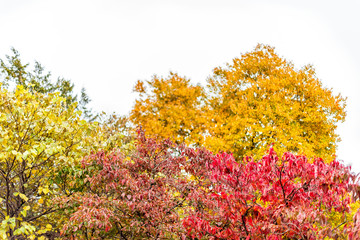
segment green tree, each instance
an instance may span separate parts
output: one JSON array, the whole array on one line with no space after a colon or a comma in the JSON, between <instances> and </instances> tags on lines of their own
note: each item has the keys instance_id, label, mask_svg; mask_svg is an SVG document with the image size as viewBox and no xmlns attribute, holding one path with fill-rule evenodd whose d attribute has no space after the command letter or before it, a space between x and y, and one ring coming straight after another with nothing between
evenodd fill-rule
<instances>
[{"instance_id":1,"label":"green tree","mask_svg":"<svg viewBox=\"0 0 360 240\"><path fill-rule=\"evenodd\" d=\"M116 148L120 148L124 151L127 150L131 150L133 147L135 135L135 131L132 127L128 117L124 116L117 115L116 113L108 114L103 113L99 115L100 129L102 146L102 150L112 150Z\"/></svg>"},{"instance_id":2,"label":"green tree","mask_svg":"<svg viewBox=\"0 0 360 240\"><path fill-rule=\"evenodd\" d=\"M97 116L92 111L87 105L91 101L83 87L79 96L74 93L74 84L69 80L60 77L55 81L53 80L50 72L46 72L43 66L39 62L35 61L34 68L33 70L29 70L29 63L24 64L21 60L19 52L12 47L12 55L6 55L6 60L0 59L0 65L1 81L4 87L8 87L12 85L22 85L31 92L37 92L46 94L49 93L60 92L60 96L66 99L66 104L69 105L76 102L78 102L77 109L82 111L84 117L89 120L95 120Z\"/></svg>"}]
</instances>

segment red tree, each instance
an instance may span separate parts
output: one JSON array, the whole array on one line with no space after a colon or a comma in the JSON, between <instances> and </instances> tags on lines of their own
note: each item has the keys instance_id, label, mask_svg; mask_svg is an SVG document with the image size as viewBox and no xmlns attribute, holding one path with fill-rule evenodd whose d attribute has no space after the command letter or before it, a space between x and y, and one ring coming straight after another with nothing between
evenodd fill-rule
<instances>
[{"instance_id":1,"label":"red tree","mask_svg":"<svg viewBox=\"0 0 360 240\"><path fill-rule=\"evenodd\" d=\"M336 237L341 234L340 229L350 235L355 233L351 222L346 222L345 215L342 227L333 228L329 220L330 212L347 213L351 210L349 205L352 200L349 190L352 184L350 171L350 167L345 167L336 160L327 165L322 159L315 159L311 162L303 156L295 156L290 153L285 153L280 161L271 147L269 153L257 162L250 158L246 158L243 163L236 163L232 155L224 153L215 156L207 165L207 173L204 177L209 179L207 186L200 187L189 196L194 208L193 212L185 219L183 223L189 237L203 239L315 239L324 236Z\"/></svg>"},{"instance_id":2,"label":"red tree","mask_svg":"<svg viewBox=\"0 0 360 240\"><path fill-rule=\"evenodd\" d=\"M332 237L349 236L354 239L360 227L360 213L355 214L355 221L349 220L350 204L354 199L351 193L355 177L350 173L350 169L336 161L327 164L321 159L308 160L305 156L295 156L286 152L280 160L272 148L259 162L247 157L241 164L236 162L231 154L222 153L215 156L205 149L195 149L173 144L169 141L157 142L153 139L147 138L140 130L135 149L128 157L117 150L108 154L101 152L86 157L83 161L83 167L87 175L89 191L62 199L62 204L72 211L70 219L63 232L64 237L84 239L187 239L314 239L326 236ZM342 216L339 226L333 226L332 217L335 213Z\"/></svg>"},{"instance_id":3,"label":"red tree","mask_svg":"<svg viewBox=\"0 0 360 240\"><path fill-rule=\"evenodd\" d=\"M147 139L141 131L136 144L137 148L129 157L117 151L108 154L101 152L86 157L83 161L83 168L88 171L87 180L90 186L90 193L78 194L62 200L64 206L71 207L74 211L71 216L69 223L65 226L63 235L75 238L104 239L112 239L116 236L121 239L172 239L175 235L180 235L181 225L178 210L183 205L190 186L182 172L182 168L185 164L185 157L179 153L179 147L168 141L157 142L153 139Z\"/></svg>"}]
</instances>

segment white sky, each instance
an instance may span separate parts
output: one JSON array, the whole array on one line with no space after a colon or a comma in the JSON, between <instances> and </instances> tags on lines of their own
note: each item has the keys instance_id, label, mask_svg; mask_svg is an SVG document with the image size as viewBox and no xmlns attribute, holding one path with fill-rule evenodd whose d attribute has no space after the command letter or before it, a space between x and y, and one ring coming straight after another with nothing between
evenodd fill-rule
<instances>
[{"instance_id":1,"label":"white sky","mask_svg":"<svg viewBox=\"0 0 360 240\"><path fill-rule=\"evenodd\" d=\"M96 0L0 0L0 58L10 53L10 46L15 47L27 63L37 60L53 73L54 77L61 76L72 80L78 88L85 87L92 100L93 110L127 114L133 105L136 95L131 92L137 79L150 79L153 74L166 76L171 70L191 79L193 83L205 83L213 68L225 64L242 53L253 50L258 42L274 46L280 55L293 62L298 67L309 63L314 65L318 76L326 86L347 97L347 118L345 123L339 125L338 132L342 139L338 151L338 158L352 164L355 171L360 172L360 159L357 148L360 148L360 38L360 1L341 1L319 0L283 1L177 0Z\"/></svg>"}]
</instances>

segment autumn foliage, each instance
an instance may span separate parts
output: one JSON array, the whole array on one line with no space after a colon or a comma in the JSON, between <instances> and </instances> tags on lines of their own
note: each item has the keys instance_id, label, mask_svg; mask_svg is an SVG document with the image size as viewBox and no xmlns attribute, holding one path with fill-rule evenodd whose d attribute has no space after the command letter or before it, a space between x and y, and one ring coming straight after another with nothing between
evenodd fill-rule
<instances>
[{"instance_id":1,"label":"autumn foliage","mask_svg":"<svg viewBox=\"0 0 360 240\"><path fill-rule=\"evenodd\" d=\"M351 210L355 200L353 191L356 178L350 173L350 169L337 161L327 163L318 158L310 160L303 156L297 156L286 152L280 160L272 147L262 159L255 161L248 157L241 163L236 162L231 154L224 153L215 155L204 149L196 149L175 145L169 141L157 142L140 132L136 150L131 156L126 156L119 152L93 154L83 160L83 167L92 172L87 178L91 192L72 196L64 199L62 204L66 204L73 209L69 222L64 229L64 236L109 239L115 236L121 239L250 239L316 239L320 237L345 237L356 233ZM337 214L341 215L339 225L333 226L332 217Z\"/></svg>"},{"instance_id":2,"label":"autumn foliage","mask_svg":"<svg viewBox=\"0 0 360 240\"><path fill-rule=\"evenodd\" d=\"M358 176L334 157L339 136L335 132L337 123L345 119L345 99L323 86L310 65L297 70L292 63L276 54L274 48L259 44L253 51L243 54L224 67L215 68L205 87L192 84L190 80L173 72L166 77L154 76L150 81L138 81L134 89L139 95L129 116L94 114L87 106L89 99L83 90L79 99L74 93L74 86L69 80L59 79L55 83L37 62L33 71L29 71L28 64L22 63L16 50L4 61L0 59L0 239L7 239L193 239L310 239L360 239L360 187Z\"/></svg>"},{"instance_id":3,"label":"autumn foliage","mask_svg":"<svg viewBox=\"0 0 360 240\"><path fill-rule=\"evenodd\" d=\"M115 235L123 239L157 239L172 238L182 228L177 210L182 207L186 198L184 193L189 191L189 185L182 173L182 167L185 163L186 158L178 153L174 144L169 141L158 143L153 139L148 139L140 132L135 152L128 157L118 151L109 153L101 152L86 157L82 163L84 168L89 171L87 179L89 186L89 193L79 194L63 199L63 204L76 209L64 229L66 235L82 237L108 239Z\"/></svg>"},{"instance_id":4,"label":"autumn foliage","mask_svg":"<svg viewBox=\"0 0 360 240\"><path fill-rule=\"evenodd\" d=\"M292 63L279 56L272 47L264 45L258 45L253 51L243 54L224 67L215 68L212 75L207 79L207 87L193 86L188 79L173 74L166 78L155 78L144 83L140 81L136 86L134 90L140 94L129 118L137 125L142 125L148 134L163 138L170 138L177 141L204 146L214 152L225 151L232 152L235 158L239 160L246 156L261 157L271 143L277 143L278 150L281 154L287 151L312 157L320 156L327 161L331 161L334 157L339 136L335 132L337 123L345 120L345 99L340 95L335 96L330 89L324 87L318 78L312 66L305 66L297 70Z\"/></svg>"},{"instance_id":5,"label":"autumn foliage","mask_svg":"<svg viewBox=\"0 0 360 240\"><path fill-rule=\"evenodd\" d=\"M135 105L130 115L131 121L136 125L141 125L150 135L165 139L169 138L178 143L192 144L201 145L204 140L205 123L204 114L204 110L202 105L205 95L204 89L200 85L195 86L191 84L190 80L173 73L166 78L161 78L154 76L150 81L138 81L134 88L135 92L139 93L140 98L136 100Z\"/></svg>"},{"instance_id":6,"label":"autumn foliage","mask_svg":"<svg viewBox=\"0 0 360 240\"><path fill-rule=\"evenodd\" d=\"M19 85L16 90L12 92L0 87L0 210L0 239L6 239L25 238L34 240L36 236L43 240L47 236L56 236L56 228L64 221L63 217L56 214L58 209L52 204L52 198L71 192L72 186L67 169L74 169L80 159L94 149L96 134L96 126L80 118L81 112L75 110L75 103L65 107L65 99L60 97L58 93L41 94L37 92L33 93Z\"/></svg>"},{"instance_id":7,"label":"autumn foliage","mask_svg":"<svg viewBox=\"0 0 360 240\"><path fill-rule=\"evenodd\" d=\"M214 239L315 239L327 236L332 237L346 236L351 218L349 218L350 204L353 200L349 192L352 185L352 179L348 169L337 161L327 164L321 159L315 159L310 162L306 157L285 153L280 161L271 147L269 153L257 162L248 157L243 163L236 163L233 156L225 153L214 156L208 166L205 178L209 179L209 183L193 192L190 198L194 203L194 212L184 220L184 225L189 236L200 239L206 237ZM333 228L329 219L329 213L336 213L343 214L342 224Z\"/></svg>"}]
</instances>

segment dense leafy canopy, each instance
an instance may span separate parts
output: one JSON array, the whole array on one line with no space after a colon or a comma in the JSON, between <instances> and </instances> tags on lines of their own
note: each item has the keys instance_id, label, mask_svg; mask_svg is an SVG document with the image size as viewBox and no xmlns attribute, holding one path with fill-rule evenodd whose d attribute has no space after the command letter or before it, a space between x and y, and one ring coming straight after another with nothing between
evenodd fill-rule
<instances>
[{"instance_id":1,"label":"dense leafy canopy","mask_svg":"<svg viewBox=\"0 0 360 240\"><path fill-rule=\"evenodd\" d=\"M191 194L191 199L195 204L193 213L183 222L189 235L201 239L205 237L212 239L311 239L321 238L326 236L336 238L340 237L345 238L352 230L351 220L352 221L350 204L353 200L349 192L352 186L352 179L348 168L335 161L329 164L324 163L323 159L314 159L311 163L305 156L295 156L290 153L285 153L280 161L272 148L259 162L247 157L246 163L236 163L232 155L224 153L213 157L212 161L208 166L205 178L210 180L208 184ZM337 214L341 216L339 226L333 226L331 216Z\"/></svg>"},{"instance_id":2,"label":"dense leafy canopy","mask_svg":"<svg viewBox=\"0 0 360 240\"><path fill-rule=\"evenodd\" d=\"M260 45L251 52L244 54L239 58L235 58L226 68L215 68L213 76L208 81L211 94L209 100L212 123L209 127L210 136L206 144L215 151L228 150L238 156L254 155L260 158L271 143L277 143L276 147L280 153L287 151L304 154L310 157L319 156L329 161L333 159L339 138L335 131L337 122L345 119L345 100L339 95L334 97L331 90L323 87L314 70L311 66L306 66L299 70L295 69L292 63L278 56L272 47Z\"/></svg>"},{"instance_id":3,"label":"dense leafy canopy","mask_svg":"<svg viewBox=\"0 0 360 240\"><path fill-rule=\"evenodd\" d=\"M131 120L137 125L141 124L148 134L154 135L164 138L172 138L188 144L204 145L214 152L223 151L233 152L236 158L252 155L259 158L272 143L277 143L276 148L280 153L287 151L306 155L310 157L320 156L329 161L333 159L339 138L335 131L337 122L345 120L345 99L340 96L333 96L332 91L324 87L316 76L313 68L309 65L297 71L291 63L278 56L272 47L260 45L253 51L234 59L232 64L228 64L226 68L215 68L213 75L208 80L208 88L204 90L199 86L193 87L188 80L172 74L166 79L155 78L147 82L150 87L149 91L143 82L138 82L135 89L142 96L136 103L131 114Z\"/></svg>"},{"instance_id":4,"label":"dense leafy canopy","mask_svg":"<svg viewBox=\"0 0 360 240\"><path fill-rule=\"evenodd\" d=\"M74 85L68 80L59 78L55 83L38 62L32 72L28 70L29 64L23 64L17 51L13 49L13 54L0 62L0 239L319 239L360 239L360 187L357 176L334 158L338 137L335 133L336 123L345 119L345 99L322 86L311 65L297 71L292 63L278 56L272 47L259 45L251 52L244 54L225 67L215 68L206 87L192 85L190 80L173 73L165 78L154 77L146 82L138 81L134 89L139 95L130 116L106 115L94 115L87 107L89 99L83 90L79 99L74 93ZM136 135L134 126L140 126ZM95 117L100 123L94 122Z\"/></svg>"},{"instance_id":5,"label":"dense leafy canopy","mask_svg":"<svg viewBox=\"0 0 360 240\"><path fill-rule=\"evenodd\" d=\"M358 233L359 223L352 219L358 207L353 192L356 177L350 173L350 169L336 161L327 164L321 159L310 160L303 156L297 156L286 152L280 160L271 147L267 155L258 161L248 158L242 163L237 163L232 156L226 153L215 155L204 149L195 149L173 144L169 141L157 142L152 139L148 139L140 132L135 152L128 156L118 151L107 153L101 152L91 155L83 160L83 168L89 171L87 178L91 191L87 193L75 195L62 199L62 204L69 206L73 212L68 223L64 229L64 236L70 237L96 239L112 239L116 237L122 239L178 239L182 238L201 239L312 239L328 237L345 239Z\"/></svg>"},{"instance_id":6,"label":"dense leafy canopy","mask_svg":"<svg viewBox=\"0 0 360 240\"><path fill-rule=\"evenodd\" d=\"M0 88L0 180L1 184L0 193L1 200L0 217L1 221L0 236L4 239L16 235L25 235L33 239L35 234L40 236L60 224L62 219L54 215L56 209L52 203L52 197L64 194L70 194L72 180L66 172L74 168L85 154L89 154L95 142L96 131L97 127L80 118L81 112L75 110L76 104L72 104L65 107L65 99L60 97L58 93L45 94L35 92L33 93L19 85L14 92Z\"/></svg>"},{"instance_id":7,"label":"dense leafy canopy","mask_svg":"<svg viewBox=\"0 0 360 240\"><path fill-rule=\"evenodd\" d=\"M156 76L145 84L143 81L138 81L135 87L135 91L139 93L141 98L137 100L135 105L131 113L130 118L135 125L140 125L145 129L147 133L159 137L163 139L170 138L178 143L194 144L199 145L203 142L204 125L203 110L201 106L204 96L204 89L200 86L195 86L191 85L190 80L182 77L177 74L172 73L166 78L158 78Z\"/></svg>"},{"instance_id":8,"label":"dense leafy canopy","mask_svg":"<svg viewBox=\"0 0 360 240\"><path fill-rule=\"evenodd\" d=\"M178 209L183 206L185 199L183 192L187 192L189 185L181 172L186 159L178 153L173 144L169 141L158 143L153 139L147 139L142 132L137 140L136 151L128 156L122 152L114 151L109 153L99 152L84 158L82 164L87 173L86 180L90 186L89 192L76 194L62 199L60 204L74 210L69 222L64 229L66 236L82 239L112 239L116 236L121 239L173 239L181 228Z\"/></svg>"}]
</instances>

